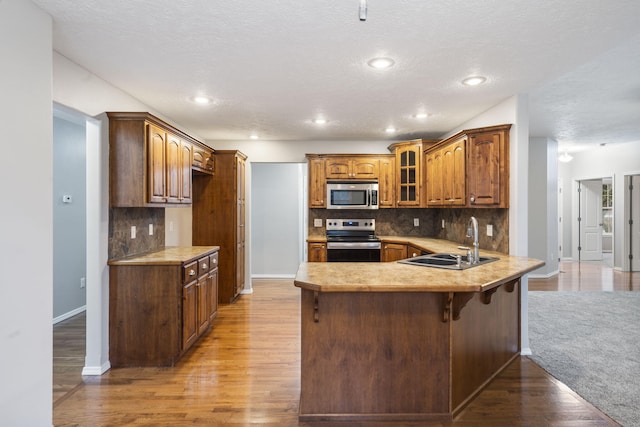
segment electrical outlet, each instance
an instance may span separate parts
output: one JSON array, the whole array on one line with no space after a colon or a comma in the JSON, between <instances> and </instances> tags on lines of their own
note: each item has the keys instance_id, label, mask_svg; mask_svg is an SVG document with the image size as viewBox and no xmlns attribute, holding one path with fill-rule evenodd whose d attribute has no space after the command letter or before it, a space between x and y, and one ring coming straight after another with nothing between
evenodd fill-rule
<instances>
[{"instance_id":1,"label":"electrical outlet","mask_svg":"<svg viewBox=\"0 0 640 427\"><path fill-rule=\"evenodd\" d=\"M490 224L489 223L486 227L486 235L490 237L494 236L493 235L493 226Z\"/></svg>"},{"instance_id":2,"label":"electrical outlet","mask_svg":"<svg viewBox=\"0 0 640 427\"><path fill-rule=\"evenodd\" d=\"M441 228L444 229L445 227L445 221L443 218L441 221Z\"/></svg>"},{"instance_id":3,"label":"electrical outlet","mask_svg":"<svg viewBox=\"0 0 640 427\"><path fill-rule=\"evenodd\" d=\"M80 280L80 288L85 288L86 284L86 279L85 277L81 277Z\"/></svg>"},{"instance_id":4,"label":"electrical outlet","mask_svg":"<svg viewBox=\"0 0 640 427\"><path fill-rule=\"evenodd\" d=\"M320 219L316 218L315 220L314 218L314 227L322 227L323 225L323 221L320 217Z\"/></svg>"},{"instance_id":5,"label":"electrical outlet","mask_svg":"<svg viewBox=\"0 0 640 427\"><path fill-rule=\"evenodd\" d=\"M149 235L153 235L154 231L154 229L153 224L149 224L148 226L149 230Z\"/></svg>"},{"instance_id":6,"label":"electrical outlet","mask_svg":"<svg viewBox=\"0 0 640 427\"><path fill-rule=\"evenodd\" d=\"M131 239L135 239L136 237L136 226L131 226Z\"/></svg>"},{"instance_id":7,"label":"electrical outlet","mask_svg":"<svg viewBox=\"0 0 640 427\"><path fill-rule=\"evenodd\" d=\"M418 227L419 225L419 218L415 218L414 217L413 222L414 227Z\"/></svg>"}]
</instances>

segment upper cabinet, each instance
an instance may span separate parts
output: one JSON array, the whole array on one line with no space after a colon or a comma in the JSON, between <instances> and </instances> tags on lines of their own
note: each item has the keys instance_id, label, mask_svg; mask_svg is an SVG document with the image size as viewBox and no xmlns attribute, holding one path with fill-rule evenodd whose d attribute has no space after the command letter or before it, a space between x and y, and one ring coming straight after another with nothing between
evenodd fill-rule
<instances>
[{"instance_id":1,"label":"upper cabinet","mask_svg":"<svg viewBox=\"0 0 640 427\"><path fill-rule=\"evenodd\" d=\"M496 207L505 208L509 207L509 130L512 125L505 125L478 129L469 134L467 177L468 204L472 207Z\"/></svg>"},{"instance_id":2,"label":"upper cabinet","mask_svg":"<svg viewBox=\"0 0 640 427\"><path fill-rule=\"evenodd\" d=\"M415 140L395 143L388 147L391 152L395 154L395 185L396 207L421 207L422 179L422 161L423 143L430 145L436 141L417 139Z\"/></svg>"},{"instance_id":3,"label":"upper cabinet","mask_svg":"<svg viewBox=\"0 0 640 427\"><path fill-rule=\"evenodd\" d=\"M464 206L466 203L466 173L465 169L466 159L466 147L467 137L462 137L442 145L438 145L436 149L425 150L425 185L426 203L427 207L456 206Z\"/></svg>"},{"instance_id":4,"label":"upper cabinet","mask_svg":"<svg viewBox=\"0 0 640 427\"><path fill-rule=\"evenodd\" d=\"M424 155L425 169L426 207L481 207L504 208L508 207L509 195L508 183L509 179L509 131L511 124L462 131L436 145L426 149Z\"/></svg>"},{"instance_id":5,"label":"upper cabinet","mask_svg":"<svg viewBox=\"0 0 640 427\"><path fill-rule=\"evenodd\" d=\"M380 165L378 199L379 208L391 208L396 207L396 193L395 188L396 184L395 167L395 156L391 154L380 156Z\"/></svg>"},{"instance_id":6,"label":"upper cabinet","mask_svg":"<svg viewBox=\"0 0 640 427\"><path fill-rule=\"evenodd\" d=\"M309 168L308 174L309 184L309 208L322 208L326 207L326 188L325 165L325 157L308 154L307 156Z\"/></svg>"},{"instance_id":7,"label":"upper cabinet","mask_svg":"<svg viewBox=\"0 0 640 427\"><path fill-rule=\"evenodd\" d=\"M197 147L200 162L196 168L209 173L213 171L212 151L188 135L148 113L136 112L108 112L109 117L110 183L110 206L115 207L144 207L187 204L192 204L192 176L191 171L196 158L194 151Z\"/></svg>"},{"instance_id":8,"label":"upper cabinet","mask_svg":"<svg viewBox=\"0 0 640 427\"><path fill-rule=\"evenodd\" d=\"M326 179L369 179L376 180L379 176L379 159L374 157L356 157L355 155L343 156L335 155L327 157L325 163Z\"/></svg>"}]
</instances>

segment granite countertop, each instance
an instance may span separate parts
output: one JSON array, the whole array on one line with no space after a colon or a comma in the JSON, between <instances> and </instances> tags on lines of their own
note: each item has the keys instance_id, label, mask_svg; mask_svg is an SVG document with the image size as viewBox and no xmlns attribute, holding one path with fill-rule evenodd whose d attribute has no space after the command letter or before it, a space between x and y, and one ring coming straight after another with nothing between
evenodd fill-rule
<instances>
[{"instance_id":1,"label":"granite countertop","mask_svg":"<svg viewBox=\"0 0 640 427\"><path fill-rule=\"evenodd\" d=\"M491 251L485 251L481 248L479 253L483 256L499 257L499 260L464 270L453 270L404 264L396 262L364 263L352 263L308 262L300 264L294 283L297 287L320 292L481 292L498 286L519 277L544 265L543 261L525 257L517 257ZM456 243L439 239L405 236L379 236L383 241L410 244L435 253L462 253Z\"/></svg>"},{"instance_id":2,"label":"granite countertop","mask_svg":"<svg viewBox=\"0 0 640 427\"><path fill-rule=\"evenodd\" d=\"M165 247L159 250L119 259L109 260L107 265L177 265L188 262L194 261L208 253L220 250L219 246L177 246L173 247Z\"/></svg>"}]
</instances>

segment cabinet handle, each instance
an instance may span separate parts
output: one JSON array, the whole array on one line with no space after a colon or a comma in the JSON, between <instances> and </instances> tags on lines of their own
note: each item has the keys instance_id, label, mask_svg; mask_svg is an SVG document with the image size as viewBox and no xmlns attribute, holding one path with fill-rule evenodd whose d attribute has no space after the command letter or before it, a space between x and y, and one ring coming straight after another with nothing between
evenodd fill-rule
<instances>
[{"instance_id":1,"label":"cabinet handle","mask_svg":"<svg viewBox=\"0 0 640 427\"><path fill-rule=\"evenodd\" d=\"M192 268L189 272L189 276L193 276L196 275L195 269L194 271Z\"/></svg>"},{"instance_id":2,"label":"cabinet handle","mask_svg":"<svg viewBox=\"0 0 640 427\"><path fill-rule=\"evenodd\" d=\"M202 266L203 269L207 269L208 267L209 266L205 263L203 263Z\"/></svg>"}]
</instances>

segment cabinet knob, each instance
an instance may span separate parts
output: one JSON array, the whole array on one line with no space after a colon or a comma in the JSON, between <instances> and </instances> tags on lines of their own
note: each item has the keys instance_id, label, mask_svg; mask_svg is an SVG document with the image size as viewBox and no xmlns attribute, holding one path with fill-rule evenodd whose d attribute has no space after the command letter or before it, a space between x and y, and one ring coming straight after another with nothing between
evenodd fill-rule
<instances>
[{"instance_id":1,"label":"cabinet knob","mask_svg":"<svg viewBox=\"0 0 640 427\"><path fill-rule=\"evenodd\" d=\"M476 198L474 197L476 196L471 196L470 198L470 202L473 203L475 203Z\"/></svg>"},{"instance_id":2,"label":"cabinet knob","mask_svg":"<svg viewBox=\"0 0 640 427\"><path fill-rule=\"evenodd\" d=\"M216 264L217 263L217 259L213 259L213 263Z\"/></svg>"},{"instance_id":3,"label":"cabinet knob","mask_svg":"<svg viewBox=\"0 0 640 427\"><path fill-rule=\"evenodd\" d=\"M205 263L203 263L202 266L203 269L207 269L208 267L209 266Z\"/></svg>"},{"instance_id":4,"label":"cabinet knob","mask_svg":"<svg viewBox=\"0 0 640 427\"><path fill-rule=\"evenodd\" d=\"M192 268L189 272L189 276L193 276L196 275L195 269L194 271Z\"/></svg>"}]
</instances>

